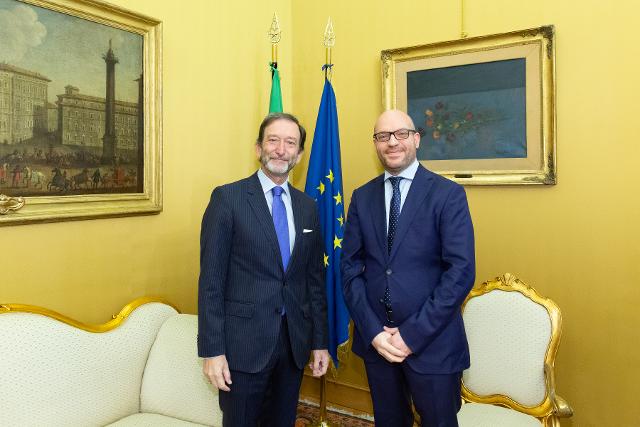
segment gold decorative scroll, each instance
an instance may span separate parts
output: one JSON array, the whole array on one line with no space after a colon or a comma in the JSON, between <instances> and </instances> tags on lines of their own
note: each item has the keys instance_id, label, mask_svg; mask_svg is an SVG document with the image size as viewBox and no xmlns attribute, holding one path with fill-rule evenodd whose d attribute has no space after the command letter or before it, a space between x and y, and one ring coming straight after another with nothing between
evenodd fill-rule
<instances>
[{"instance_id":1,"label":"gold decorative scroll","mask_svg":"<svg viewBox=\"0 0 640 427\"><path fill-rule=\"evenodd\" d=\"M14 198L0 193L0 215L4 215L7 214L11 211L17 211L25 205L25 199L22 197L18 197Z\"/></svg>"}]
</instances>

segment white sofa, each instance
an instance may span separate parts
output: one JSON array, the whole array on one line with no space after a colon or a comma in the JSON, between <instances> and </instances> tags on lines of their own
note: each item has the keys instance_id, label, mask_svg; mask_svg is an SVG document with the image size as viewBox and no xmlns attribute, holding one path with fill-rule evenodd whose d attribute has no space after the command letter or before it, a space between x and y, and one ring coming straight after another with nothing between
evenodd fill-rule
<instances>
[{"instance_id":1,"label":"white sofa","mask_svg":"<svg viewBox=\"0 0 640 427\"><path fill-rule=\"evenodd\" d=\"M218 405L217 392L203 377L201 363L196 350L197 316L178 313L173 307L149 298L142 298L131 303L109 323L102 325L86 325L39 307L16 305L0 305L0 425L13 427L106 426L126 427L131 426L175 427L186 426L221 426L221 412Z\"/></svg>"}]
</instances>

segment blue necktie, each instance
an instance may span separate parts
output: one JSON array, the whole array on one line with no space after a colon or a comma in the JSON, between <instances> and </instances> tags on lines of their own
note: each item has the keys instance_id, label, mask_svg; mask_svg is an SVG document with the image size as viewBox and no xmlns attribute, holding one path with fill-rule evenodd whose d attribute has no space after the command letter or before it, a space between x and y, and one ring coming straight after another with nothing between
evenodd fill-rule
<instances>
[{"instance_id":1,"label":"blue necktie","mask_svg":"<svg viewBox=\"0 0 640 427\"><path fill-rule=\"evenodd\" d=\"M284 269L286 271L290 256L289 229L286 208L281 196L284 190L281 186L277 186L272 189L273 194L272 213L273 220L278 241Z\"/></svg>"},{"instance_id":2,"label":"blue necktie","mask_svg":"<svg viewBox=\"0 0 640 427\"><path fill-rule=\"evenodd\" d=\"M388 254L391 252L400 213L401 198L400 187L399 189L400 181L404 178L400 177L388 177L389 180L392 186L393 190L392 196L390 204L388 230ZM383 298L383 303L387 309L391 308L390 290L387 284Z\"/></svg>"}]
</instances>

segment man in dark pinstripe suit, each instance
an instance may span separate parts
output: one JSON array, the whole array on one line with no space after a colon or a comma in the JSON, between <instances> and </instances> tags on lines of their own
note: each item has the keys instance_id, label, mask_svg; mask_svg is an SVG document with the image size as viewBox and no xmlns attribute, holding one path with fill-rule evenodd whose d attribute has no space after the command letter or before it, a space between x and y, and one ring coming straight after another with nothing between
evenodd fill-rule
<instances>
[{"instance_id":1,"label":"man in dark pinstripe suit","mask_svg":"<svg viewBox=\"0 0 640 427\"><path fill-rule=\"evenodd\" d=\"M262 166L257 173L240 181L215 188L202 220L199 292L199 317L198 354L204 358L203 374L220 390L219 401L223 414L223 425L240 427L263 426L285 427L294 425L298 398L304 366L312 353L311 367L314 377L326 374L329 358L327 347L327 309L321 234L315 201L287 183L289 171L300 161L306 136L305 131L294 116L277 112L266 117L261 124L255 150Z\"/></svg>"}]
</instances>

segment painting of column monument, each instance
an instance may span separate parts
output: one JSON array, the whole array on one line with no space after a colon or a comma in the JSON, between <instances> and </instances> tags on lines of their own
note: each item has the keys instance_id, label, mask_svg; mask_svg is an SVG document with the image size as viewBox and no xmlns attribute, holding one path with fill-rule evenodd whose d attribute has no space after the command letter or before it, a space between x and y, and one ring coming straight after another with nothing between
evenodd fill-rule
<instances>
[{"instance_id":1,"label":"painting of column monument","mask_svg":"<svg viewBox=\"0 0 640 427\"><path fill-rule=\"evenodd\" d=\"M12 196L49 196L115 193L142 193L144 181L143 94L143 39L140 35L14 0L0 0L0 194Z\"/></svg>"}]
</instances>

